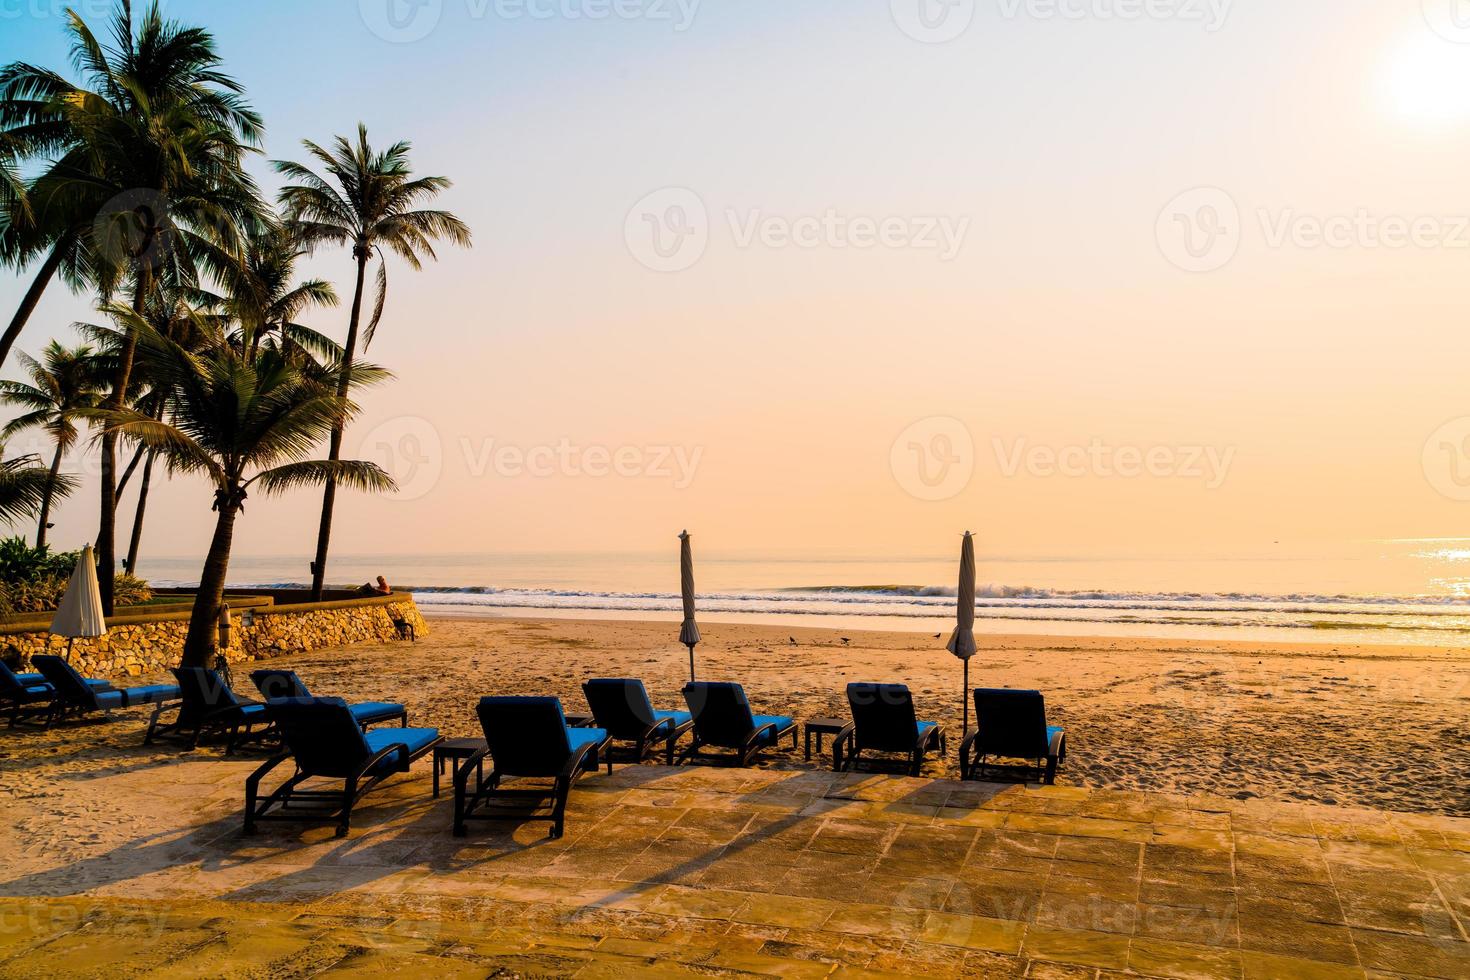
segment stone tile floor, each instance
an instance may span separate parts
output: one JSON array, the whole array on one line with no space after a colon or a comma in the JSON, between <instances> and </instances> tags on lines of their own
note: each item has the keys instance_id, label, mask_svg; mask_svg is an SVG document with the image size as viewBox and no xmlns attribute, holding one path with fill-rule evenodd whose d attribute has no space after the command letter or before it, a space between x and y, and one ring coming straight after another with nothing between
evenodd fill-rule
<instances>
[{"instance_id":1,"label":"stone tile floor","mask_svg":"<svg viewBox=\"0 0 1470 980\"><path fill-rule=\"evenodd\" d=\"M226 759L200 750L159 766L124 767L67 784L77 834L7 802L0 887L0 976L156 975L161 976L353 976L400 970L445 976L1118 977L1470 977L1470 820L1338 808L821 772L642 766L586 778L574 790L565 839L549 841L544 823L472 825L468 838L451 836L449 796L430 800L428 760L363 801L348 839L333 839L330 829L269 825L251 839L238 832L243 780L259 760ZM114 816L97 833L83 833L106 812Z\"/></svg>"}]
</instances>

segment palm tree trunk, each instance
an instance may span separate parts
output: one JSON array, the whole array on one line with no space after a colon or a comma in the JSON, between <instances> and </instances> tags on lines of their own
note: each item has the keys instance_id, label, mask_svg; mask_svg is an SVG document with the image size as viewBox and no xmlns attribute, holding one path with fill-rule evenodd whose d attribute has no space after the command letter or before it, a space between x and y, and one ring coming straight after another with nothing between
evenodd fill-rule
<instances>
[{"instance_id":1,"label":"palm tree trunk","mask_svg":"<svg viewBox=\"0 0 1470 980\"><path fill-rule=\"evenodd\" d=\"M0 367L2 367L19 335L38 304L43 293L56 274L66 253L71 247L73 236L67 234L58 240L33 279L9 325L0 339Z\"/></svg>"},{"instance_id":2,"label":"palm tree trunk","mask_svg":"<svg viewBox=\"0 0 1470 980\"><path fill-rule=\"evenodd\" d=\"M134 454L118 480L116 488L116 495L120 500L130 479L142 457L144 452L144 447L140 444L135 450Z\"/></svg>"},{"instance_id":3,"label":"palm tree trunk","mask_svg":"<svg viewBox=\"0 0 1470 980\"><path fill-rule=\"evenodd\" d=\"M50 505L55 487L64 449L63 443L58 441L57 446L49 472L48 479L43 494L39 514L36 547L38 551L46 546L47 529Z\"/></svg>"},{"instance_id":4,"label":"palm tree trunk","mask_svg":"<svg viewBox=\"0 0 1470 980\"><path fill-rule=\"evenodd\" d=\"M142 473L138 500L131 535L127 559L124 566L127 574L137 576L137 561L151 478L151 473L157 453L149 452Z\"/></svg>"},{"instance_id":5,"label":"palm tree trunk","mask_svg":"<svg viewBox=\"0 0 1470 980\"><path fill-rule=\"evenodd\" d=\"M350 316L348 336L343 351L341 374L338 385L338 396L345 399L350 385L350 377L358 334L365 279L365 273L369 253L360 247L354 251L358 263L354 295ZM315 560L312 565L312 580L311 601L320 601L322 595L335 500L336 480L329 477L324 488L323 502ZM333 426L329 442L329 459L336 462L340 457L344 425L340 422Z\"/></svg>"},{"instance_id":6,"label":"palm tree trunk","mask_svg":"<svg viewBox=\"0 0 1470 980\"><path fill-rule=\"evenodd\" d=\"M186 638L181 666L211 667L218 645L218 618L223 600L234 527L239 505L220 498L219 513L215 530L202 572Z\"/></svg>"},{"instance_id":7,"label":"palm tree trunk","mask_svg":"<svg viewBox=\"0 0 1470 980\"><path fill-rule=\"evenodd\" d=\"M116 564L115 545L116 501L117 497L116 456L117 432L110 428L103 430L101 453L100 517L97 544L99 584L104 615L112 615L114 608L114 580ZM127 329L120 352L117 377L106 407L116 411L123 407L137 345L137 337L133 329ZM147 270L139 268L132 307L135 312L142 313L151 279Z\"/></svg>"}]
</instances>

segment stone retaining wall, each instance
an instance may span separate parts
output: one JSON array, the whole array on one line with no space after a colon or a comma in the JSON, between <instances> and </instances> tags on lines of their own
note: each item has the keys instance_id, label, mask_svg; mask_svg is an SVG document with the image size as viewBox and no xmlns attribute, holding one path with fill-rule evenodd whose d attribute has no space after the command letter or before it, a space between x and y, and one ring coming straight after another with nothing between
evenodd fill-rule
<instances>
[{"instance_id":1,"label":"stone retaining wall","mask_svg":"<svg viewBox=\"0 0 1470 980\"><path fill-rule=\"evenodd\" d=\"M291 653L350 644L396 640L395 617L411 623L420 637L427 633L427 627L410 594L339 601L276 606L266 602L249 604L255 623L246 627L238 610L234 613L229 662L238 663L276 657ZM109 618L107 635L97 639L76 639L70 661L84 676L109 678L159 673L179 664L188 627L189 608L156 614L130 613ZM65 654L67 641L31 624L23 623L0 627L0 653L13 647L20 653L21 669L29 669L31 656L42 653Z\"/></svg>"}]
</instances>

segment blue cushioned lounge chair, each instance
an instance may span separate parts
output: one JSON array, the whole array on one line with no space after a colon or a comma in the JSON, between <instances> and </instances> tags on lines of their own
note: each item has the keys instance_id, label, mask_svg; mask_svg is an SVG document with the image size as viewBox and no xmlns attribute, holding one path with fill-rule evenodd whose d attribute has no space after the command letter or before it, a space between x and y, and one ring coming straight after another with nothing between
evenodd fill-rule
<instances>
[{"instance_id":1,"label":"blue cushioned lounge chair","mask_svg":"<svg viewBox=\"0 0 1470 980\"><path fill-rule=\"evenodd\" d=\"M684 687L683 693L693 719L693 738L690 745L680 756L680 762L699 757L700 748L708 746L732 750L731 765L747 766L762 749L776 746L779 739L790 733L793 750L797 745L797 727L793 717L754 715L741 685L727 682L692 682Z\"/></svg>"},{"instance_id":2,"label":"blue cushioned lounge chair","mask_svg":"<svg viewBox=\"0 0 1470 980\"><path fill-rule=\"evenodd\" d=\"M0 711L8 711L10 715L10 727L14 727L24 718L43 717L49 712L51 703L55 698L55 688L39 673L18 674L0 660ZM111 690L111 684L104 680L83 678L83 682L94 690Z\"/></svg>"},{"instance_id":3,"label":"blue cushioned lounge chair","mask_svg":"<svg viewBox=\"0 0 1470 980\"><path fill-rule=\"evenodd\" d=\"M1047 726L1044 698L1039 691L995 689L976 689L973 693L978 730L965 738L959 751L962 779L984 778L987 760L994 757L1028 760L1035 764L1038 777L1046 784L1054 784L1057 767L1065 761L1066 748L1064 731L1061 727Z\"/></svg>"},{"instance_id":4,"label":"blue cushioned lounge chair","mask_svg":"<svg viewBox=\"0 0 1470 980\"><path fill-rule=\"evenodd\" d=\"M171 669L179 683L180 703L160 705L153 713L145 738L145 745L157 738L166 738L194 749L204 737L226 736L226 754L231 754L240 745L275 738L277 734L262 703L239 698L216 670L199 667L181 667ZM178 712L171 723L162 723L163 715L170 710Z\"/></svg>"},{"instance_id":5,"label":"blue cushioned lounge chair","mask_svg":"<svg viewBox=\"0 0 1470 980\"><path fill-rule=\"evenodd\" d=\"M573 728L568 726L558 697L503 696L482 698L476 709L486 738L486 747L463 761L455 770L454 835L464 836L468 819L549 820L552 824L550 837L559 839L563 835L567 801L573 781L582 773L596 770L609 733L599 728ZM553 780L550 788L502 789L499 782L506 777ZM493 766L488 775L482 773L483 761L488 754ZM495 805L502 802L513 804L509 807Z\"/></svg>"},{"instance_id":6,"label":"blue cushioned lounge chair","mask_svg":"<svg viewBox=\"0 0 1470 980\"><path fill-rule=\"evenodd\" d=\"M692 716L686 712L654 709L642 681L635 679L594 678L583 683L583 689L597 726L607 731L610 740L634 743L630 751L631 762L640 763L650 751L661 745L665 746L667 764L673 765L677 740L692 728Z\"/></svg>"},{"instance_id":7,"label":"blue cushioned lounge chair","mask_svg":"<svg viewBox=\"0 0 1470 980\"><path fill-rule=\"evenodd\" d=\"M180 689L173 685L153 685L122 689L95 686L79 674L62 658L52 655L37 655L32 658L33 663L53 689L54 696L47 710L45 722L48 726L65 717L80 716L94 712L169 702L180 698Z\"/></svg>"},{"instance_id":8,"label":"blue cushioned lounge chair","mask_svg":"<svg viewBox=\"0 0 1470 980\"><path fill-rule=\"evenodd\" d=\"M926 752L936 749L943 755L946 745L945 731L937 723L917 721L911 693L906 684L849 683L846 692L854 720L838 733L833 743L834 771L849 771L864 751L905 754L910 775L919 776Z\"/></svg>"},{"instance_id":9,"label":"blue cushioned lounge chair","mask_svg":"<svg viewBox=\"0 0 1470 980\"><path fill-rule=\"evenodd\" d=\"M278 698L312 698L311 694L295 672L282 669L261 669L251 673L251 680L268 702ZM407 727L407 712L403 704L376 701L349 704L349 709L353 716L364 729L372 725L397 720L402 727Z\"/></svg>"},{"instance_id":10,"label":"blue cushioned lounge chair","mask_svg":"<svg viewBox=\"0 0 1470 980\"><path fill-rule=\"evenodd\" d=\"M411 763L431 751L442 739L436 728L390 727L364 733L345 701L339 698L273 698L266 710L281 734L285 751L269 759L247 779L244 833L254 833L258 821L337 822L336 837L347 835L353 808L360 798L392 774L409 770ZM259 787L262 778L287 760L295 760L295 773L263 799ZM300 789L302 782L317 778L343 782L342 789Z\"/></svg>"}]
</instances>

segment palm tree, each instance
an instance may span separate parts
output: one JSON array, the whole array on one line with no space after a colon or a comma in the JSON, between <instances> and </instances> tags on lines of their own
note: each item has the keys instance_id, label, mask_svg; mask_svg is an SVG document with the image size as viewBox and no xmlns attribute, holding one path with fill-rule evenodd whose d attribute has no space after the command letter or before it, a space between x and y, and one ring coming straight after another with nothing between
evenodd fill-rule
<instances>
[{"instance_id":1,"label":"palm tree","mask_svg":"<svg viewBox=\"0 0 1470 980\"><path fill-rule=\"evenodd\" d=\"M45 548L51 502L59 485L59 469L64 454L75 444L78 434L76 423L80 412L97 406L101 389L97 373L97 359L92 347L84 346L69 350L54 340L43 350L40 361L22 353L20 357L33 382L0 381L0 401L26 409L25 413L14 419L0 431L0 438L9 438L32 427L45 429L55 446L46 487L40 502L36 544L37 549Z\"/></svg>"},{"instance_id":2,"label":"palm tree","mask_svg":"<svg viewBox=\"0 0 1470 980\"><path fill-rule=\"evenodd\" d=\"M65 497L76 488L75 478L61 474L54 482L38 457L32 454L8 459L4 459L4 446L0 444L0 524L35 516L49 487L55 495Z\"/></svg>"},{"instance_id":3,"label":"palm tree","mask_svg":"<svg viewBox=\"0 0 1470 980\"><path fill-rule=\"evenodd\" d=\"M122 0L107 45L98 40L81 18L69 12L73 62L84 81L75 87L51 71L18 62L0 71L0 126L34 150L44 147L54 158L27 190L33 213L50 216L0 254L16 263L51 249L7 334L17 336L52 270L70 263L93 279L104 299L123 286L131 289L133 310L142 311L159 284L186 287L197 283L201 271L219 275L240 251L241 232L262 223L264 206L242 160L262 134L259 116L244 102L240 86L224 73L210 33L164 20L156 0L135 26L130 1ZM100 510L97 551L104 612L111 614L115 563L116 433L106 429L102 437ZM107 405L116 411L125 406L136 342L125 337Z\"/></svg>"},{"instance_id":4,"label":"palm tree","mask_svg":"<svg viewBox=\"0 0 1470 980\"><path fill-rule=\"evenodd\" d=\"M276 160L275 169L293 183L283 187L278 196L291 231L309 252L326 245L350 245L356 265L355 287L337 386L337 396L346 399L357 353L367 265L375 253L379 258L373 313L361 334L364 351L370 345L386 303L387 278L384 249L399 255L414 269L422 269L422 257L437 258L432 243L441 238L464 247L472 240L468 227L450 212L418 209L452 184L446 177L413 177L409 162L410 143L401 141L378 153L370 145L365 125L359 124L356 144L337 136L331 152L308 140L303 145L326 171L323 177L302 164ZM312 569L312 597L319 600L325 575L337 482L329 477L325 485L318 541ZM338 460L342 448L343 424L331 428L328 459Z\"/></svg>"},{"instance_id":5,"label":"palm tree","mask_svg":"<svg viewBox=\"0 0 1470 980\"><path fill-rule=\"evenodd\" d=\"M240 342L249 357L265 343L273 343L280 347L298 348L304 353L334 361L340 356L341 349L325 336L297 322L303 313L313 307L335 307L339 301L333 286L325 280L315 278L296 282L296 264L307 253L285 225L271 224L252 235L239 262L224 274L224 295L200 294L201 298L235 324Z\"/></svg>"},{"instance_id":6,"label":"palm tree","mask_svg":"<svg viewBox=\"0 0 1470 980\"><path fill-rule=\"evenodd\" d=\"M203 569L185 643L183 665L208 665L216 649L216 627L225 585L235 524L253 487L270 494L332 480L366 491L392 491L393 479L371 462L309 459L316 443L356 412L355 406L328 386L307 376L278 352L266 349L250 359L220 331L207 338L199 350L192 352L157 331L125 306L115 305L108 313L119 319L131 319L129 332L139 340L138 356L148 375L169 389L169 421L156 420L133 408L102 410L97 413L115 433L136 439L164 457L171 472L201 474L212 484L216 526ZM354 369L353 383L368 383L384 376L380 369L362 365Z\"/></svg>"},{"instance_id":7,"label":"palm tree","mask_svg":"<svg viewBox=\"0 0 1470 980\"><path fill-rule=\"evenodd\" d=\"M6 217L0 224L0 262L21 269L40 257L42 262L0 342L0 367L51 280L59 274L76 290L93 281L106 297L126 277L133 279L135 295L142 295L165 270L192 276L196 262L208 262L241 213L258 209L254 187L239 167L245 149L259 143L261 120L244 102L238 84L220 71L211 34L164 20L155 1L135 28L130 0L121 0L112 25L110 45L102 43L76 13L67 11L73 62L84 81L76 86L55 72L19 61L0 69L0 159L45 158L49 165L20 199L15 196L15 168L9 166Z\"/></svg>"}]
</instances>

